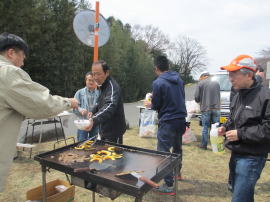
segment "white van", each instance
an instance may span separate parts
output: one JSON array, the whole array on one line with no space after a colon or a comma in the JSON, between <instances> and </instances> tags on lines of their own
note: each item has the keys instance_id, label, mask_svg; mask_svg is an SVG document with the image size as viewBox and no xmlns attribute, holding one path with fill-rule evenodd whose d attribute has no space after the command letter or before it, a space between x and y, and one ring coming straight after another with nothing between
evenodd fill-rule
<instances>
[{"instance_id":1,"label":"white van","mask_svg":"<svg viewBox=\"0 0 270 202\"><path fill-rule=\"evenodd\" d=\"M229 82L228 72L226 71L218 71L220 72L212 73L211 74L211 79L214 80L218 81L220 85L220 90L221 106L221 110L220 123L222 123L226 122L230 112L230 107L229 109L230 103L230 99L231 85L232 87L230 80Z\"/></svg>"}]
</instances>

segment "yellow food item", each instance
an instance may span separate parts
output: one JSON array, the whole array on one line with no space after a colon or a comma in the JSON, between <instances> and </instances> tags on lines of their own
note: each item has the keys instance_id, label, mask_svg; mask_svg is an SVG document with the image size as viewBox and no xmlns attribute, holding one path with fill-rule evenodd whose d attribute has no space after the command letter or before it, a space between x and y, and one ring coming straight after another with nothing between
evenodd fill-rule
<instances>
[{"instance_id":1,"label":"yellow food item","mask_svg":"<svg viewBox=\"0 0 270 202\"><path fill-rule=\"evenodd\" d=\"M110 151L102 150L100 151L98 151L97 154L103 154L107 156L107 155L111 155L111 152Z\"/></svg>"},{"instance_id":2,"label":"yellow food item","mask_svg":"<svg viewBox=\"0 0 270 202\"><path fill-rule=\"evenodd\" d=\"M90 140L88 141L84 144L90 145L95 141Z\"/></svg>"},{"instance_id":3,"label":"yellow food item","mask_svg":"<svg viewBox=\"0 0 270 202\"><path fill-rule=\"evenodd\" d=\"M118 159L124 157L121 155L114 155L113 157Z\"/></svg>"},{"instance_id":4,"label":"yellow food item","mask_svg":"<svg viewBox=\"0 0 270 202\"><path fill-rule=\"evenodd\" d=\"M97 161L100 163L102 163L103 159L99 157L96 156L90 160L90 162Z\"/></svg>"},{"instance_id":5,"label":"yellow food item","mask_svg":"<svg viewBox=\"0 0 270 202\"><path fill-rule=\"evenodd\" d=\"M115 147L110 147L109 146L108 151L115 151Z\"/></svg>"},{"instance_id":6,"label":"yellow food item","mask_svg":"<svg viewBox=\"0 0 270 202\"><path fill-rule=\"evenodd\" d=\"M114 160L116 159L112 156L107 156L103 157L103 160L112 159L110 160Z\"/></svg>"},{"instance_id":7,"label":"yellow food item","mask_svg":"<svg viewBox=\"0 0 270 202\"><path fill-rule=\"evenodd\" d=\"M113 151L112 156L115 158L122 158L124 156L122 154L118 154L114 152Z\"/></svg>"},{"instance_id":8,"label":"yellow food item","mask_svg":"<svg viewBox=\"0 0 270 202\"><path fill-rule=\"evenodd\" d=\"M100 150L102 151L98 151L97 154L91 154L90 157L90 162L97 161L99 161L99 163L102 163L103 160L112 159L110 160L115 160L123 157L123 155L122 154L118 154L114 152L105 150ZM108 150L111 149L109 150L113 150L116 148L112 147L109 147ZM86 149L90 146L86 146L85 149L88 150Z\"/></svg>"},{"instance_id":9,"label":"yellow food item","mask_svg":"<svg viewBox=\"0 0 270 202\"><path fill-rule=\"evenodd\" d=\"M84 150L89 151L94 150L96 148L87 147L86 146Z\"/></svg>"},{"instance_id":10,"label":"yellow food item","mask_svg":"<svg viewBox=\"0 0 270 202\"><path fill-rule=\"evenodd\" d=\"M75 147L75 149L80 150L84 149L86 147L83 145L79 145L81 146Z\"/></svg>"},{"instance_id":11,"label":"yellow food item","mask_svg":"<svg viewBox=\"0 0 270 202\"><path fill-rule=\"evenodd\" d=\"M90 158L94 158L95 156L95 154L91 154L90 157Z\"/></svg>"}]
</instances>

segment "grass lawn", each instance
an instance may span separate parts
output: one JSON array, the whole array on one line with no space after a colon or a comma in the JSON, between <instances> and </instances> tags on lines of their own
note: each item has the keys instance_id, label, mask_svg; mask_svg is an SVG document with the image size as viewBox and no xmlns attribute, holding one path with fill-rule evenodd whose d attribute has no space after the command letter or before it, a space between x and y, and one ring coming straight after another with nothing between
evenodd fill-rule
<instances>
[{"instance_id":1,"label":"grass lawn","mask_svg":"<svg viewBox=\"0 0 270 202\"><path fill-rule=\"evenodd\" d=\"M209 147L207 151L201 150L195 146L199 144L199 142L195 142L188 145L183 145L183 164L182 173L185 180L178 182L179 193L178 196L178 201L199 202L214 202L231 201L231 194L227 189L228 163L230 155L228 151L224 154L214 154ZM39 163L31 159L24 158L20 158L14 161L12 168L10 172L4 193L0 193L0 202L21 202L25 201L27 189L28 190L41 184L41 171ZM259 201L263 202L270 201L270 164L268 161L257 184L255 194L255 201ZM156 149L156 139L146 139L138 137L138 129L135 128L127 131L124 137L124 144L151 149ZM172 196L161 196L151 191L144 196L143 201L151 202L172 201ZM86 202L91 201L91 192L82 188L76 187L75 201L80 202ZM55 170L50 170L50 173L47 173L47 182L58 178L60 179L67 180L64 174ZM35 150L44 151L48 151L53 149L54 142L46 142L48 143L43 143ZM200 141L200 128L197 121L193 121L191 125L192 131L198 138ZM118 202L125 202L134 201L134 198L123 194L113 201ZM112 201L108 198L103 198L96 196L96 202L103 202ZM23 156L29 155L24 152Z\"/></svg>"}]
</instances>

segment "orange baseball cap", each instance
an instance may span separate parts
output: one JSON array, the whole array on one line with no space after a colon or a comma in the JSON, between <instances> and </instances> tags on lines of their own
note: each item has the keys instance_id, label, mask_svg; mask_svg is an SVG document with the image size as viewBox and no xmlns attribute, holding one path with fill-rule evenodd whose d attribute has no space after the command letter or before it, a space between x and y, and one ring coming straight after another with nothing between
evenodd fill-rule
<instances>
[{"instance_id":1,"label":"orange baseball cap","mask_svg":"<svg viewBox=\"0 0 270 202\"><path fill-rule=\"evenodd\" d=\"M248 69L254 72L258 71L257 70L257 64L254 58L248 55L239 55L228 65L220 68L223 70L231 71L235 71L244 68Z\"/></svg>"}]
</instances>

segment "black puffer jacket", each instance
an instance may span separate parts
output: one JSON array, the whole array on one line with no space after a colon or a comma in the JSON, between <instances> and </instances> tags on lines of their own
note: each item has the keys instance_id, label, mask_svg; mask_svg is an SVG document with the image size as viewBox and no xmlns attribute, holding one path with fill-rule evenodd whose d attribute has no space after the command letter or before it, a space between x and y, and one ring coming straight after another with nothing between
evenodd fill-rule
<instances>
[{"instance_id":1,"label":"black puffer jacket","mask_svg":"<svg viewBox=\"0 0 270 202\"><path fill-rule=\"evenodd\" d=\"M125 133L126 129L125 117L124 112L121 90L118 84L112 77L108 77L102 85L101 88L101 93L99 98L97 107L95 107L93 117L94 125L100 125L100 132L101 136L105 138L108 137L119 137L123 135Z\"/></svg>"},{"instance_id":2,"label":"black puffer jacket","mask_svg":"<svg viewBox=\"0 0 270 202\"><path fill-rule=\"evenodd\" d=\"M231 130L237 129L239 140L240 141L232 142L225 141L225 146L233 152L235 153L249 155L265 155L270 152L270 90L260 84L255 80L254 83L250 89L241 89L234 97L231 104L231 111L230 116L228 122L224 124L226 131Z\"/></svg>"}]
</instances>

